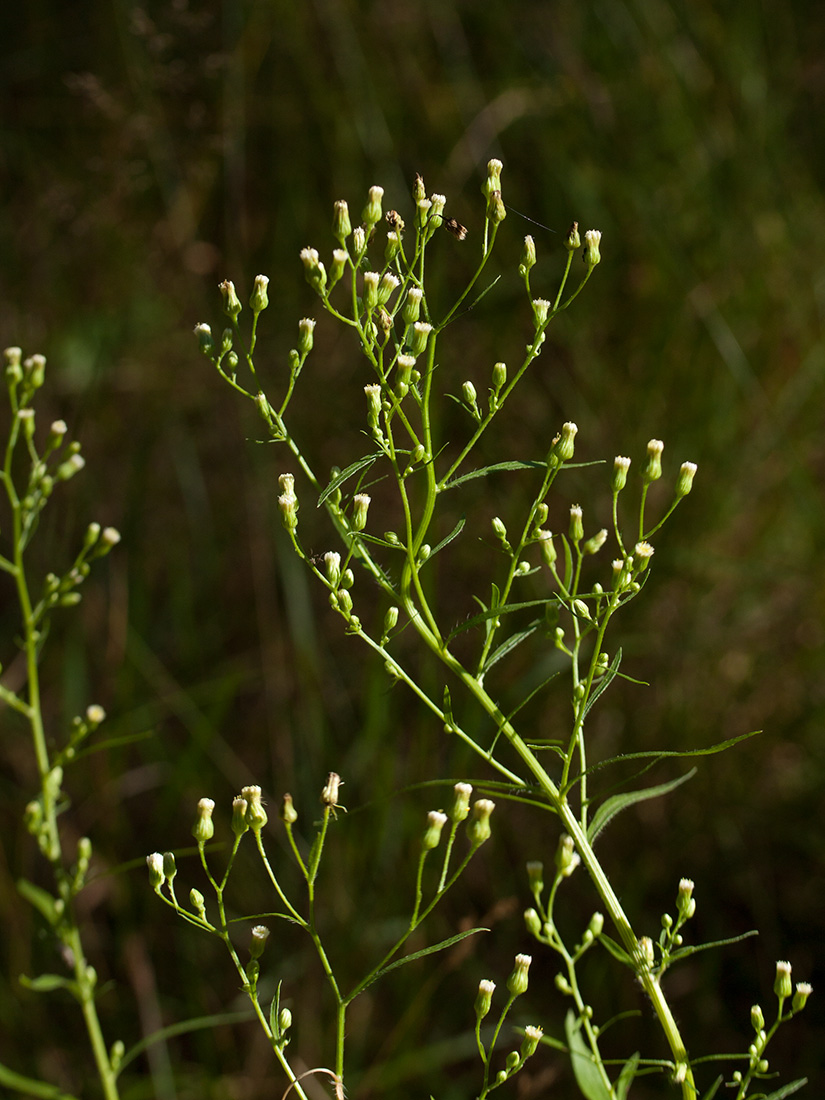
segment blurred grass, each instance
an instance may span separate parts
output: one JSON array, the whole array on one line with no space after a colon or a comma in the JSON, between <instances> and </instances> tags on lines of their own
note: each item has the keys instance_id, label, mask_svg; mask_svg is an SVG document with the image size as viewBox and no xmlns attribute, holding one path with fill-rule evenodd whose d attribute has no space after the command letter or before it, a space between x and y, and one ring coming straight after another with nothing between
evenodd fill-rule
<instances>
[{"instance_id":1,"label":"blurred grass","mask_svg":"<svg viewBox=\"0 0 825 1100\"><path fill-rule=\"evenodd\" d=\"M49 355L51 402L82 440L90 464L42 530L44 568L64 559L89 517L119 525L125 541L51 648L49 714L58 725L93 698L107 706L110 736L148 735L78 765L70 827L93 835L102 873L90 897L99 970L119 984L102 1006L127 1041L157 1011L165 1022L240 1006L232 976L213 946L175 927L147 890L142 866L114 874L155 847L185 845L196 799L207 792L225 806L241 783L259 780L274 800L289 788L309 819L327 769L344 773L350 814L328 874L344 955L358 955L398 908L385 902L432 796L392 793L421 779L477 771L340 633L281 540L274 502L278 454L250 444L258 428L195 356L192 324L218 318L216 284L226 276L245 289L259 270L273 276L259 363L276 388L299 317L315 308L296 255L308 242L328 251L331 203L381 181L402 216L415 170L470 229L478 224L478 183L489 155L503 158L506 201L561 232L574 217L603 231L602 263L582 300L554 325L528 391L511 412L523 458L542 453L560 421L577 421L581 456L641 455L648 437L663 437L672 470L686 457L701 465L694 492L659 541L654 579L623 625L627 668L653 686L617 691L594 714L593 735L604 749L691 747L761 727L763 737L705 763L690 785L611 828L604 856L641 928L655 928L683 873L697 880L697 935L712 939L759 926L762 937L721 955L709 953L672 978L677 1011L695 1051L736 1046L746 1036L749 1004L769 1000L774 959L790 956L796 973L821 989L823 716L823 308L825 293L822 21L814 4L602 0L571 4L260 2L60 5L46 0L2 12L0 326L4 341ZM365 997L354 1091L399 1096L414 1086L399 1052L414 1049L427 1086L442 1099L467 1095L474 1079L461 1041L477 978L507 976L513 951L527 947L519 919L526 888L513 867L554 850L555 829L500 806L495 842L441 918L444 935L463 918L482 922L501 898L494 935L435 972L415 968ZM36 925L14 900L13 879L40 871L17 825L32 778L11 717L2 716L0 912L9 931L2 950L0 1060L79 1088L72 1008L37 1002L13 981L20 970L52 967ZM240 1097L268 1096L279 1080L251 1026L175 1040L169 1050L178 1083L158 1064L129 1095ZM359 440L344 418L359 403L351 350L321 323L304 388L314 399L298 418L326 463ZM481 313L462 324L452 375L485 388L490 363L517 354L523 313L512 265ZM304 944L284 937L285 988L308 998L295 1045L312 1066L328 1058L322 997ZM815 998L778 1044L774 1064L823 1086L818 1038L824 1018ZM502 263L533 229L540 255L534 289L551 288L560 241L510 214L500 234ZM260 909L256 875L241 883L238 912ZM619 1007L637 1007L633 992L593 974ZM509 486L492 485L477 506L508 508ZM572 905L585 922L594 903L582 881ZM17 629L8 599L0 607L3 638ZM658 1039L645 1019L625 1045ZM566 1068L549 1055L544 1064L569 1088ZM22 1041L33 1033L56 1035L41 1048ZM537 1069L525 1092L549 1088Z\"/></svg>"}]
</instances>

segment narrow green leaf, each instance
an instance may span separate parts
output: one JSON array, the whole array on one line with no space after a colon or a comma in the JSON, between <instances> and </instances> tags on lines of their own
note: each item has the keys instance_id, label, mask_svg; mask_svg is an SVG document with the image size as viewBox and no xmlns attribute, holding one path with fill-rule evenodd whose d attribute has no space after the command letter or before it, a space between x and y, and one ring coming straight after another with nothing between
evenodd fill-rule
<instances>
[{"instance_id":1,"label":"narrow green leaf","mask_svg":"<svg viewBox=\"0 0 825 1100\"><path fill-rule=\"evenodd\" d=\"M616 1082L614 1090L616 1095L617 1100L627 1100L628 1093L631 1085L635 1078L640 1060L640 1056L639 1052L635 1052L625 1063Z\"/></svg>"},{"instance_id":2,"label":"narrow green leaf","mask_svg":"<svg viewBox=\"0 0 825 1100\"><path fill-rule=\"evenodd\" d=\"M592 844L598 835L613 818L631 805L667 794L691 778L696 774L697 769L693 767L690 771L675 779L656 786L616 795L609 798L599 807L590 824L587 831L588 838Z\"/></svg>"},{"instance_id":3,"label":"narrow green leaf","mask_svg":"<svg viewBox=\"0 0 825 1100\"><path fill-rule=\"evenodd\" d=\"M634 963L630 955L614 940L602 931L599 937L599 941L612 956L625 965L632 969L636 969Z\"/></svg>"},{"instance_id":4,"label":"narrow green leaf","mask_svg":"<svg viewBox=\"0 0 825 1100\"><path fill-rule=\"evenodd\" d=\"M501 659L513 650L522 642L532 635L541 624L541 620L536 620L526 629L509 637L495 649L486 662L482 671L485 673Z\"/></svg>"},{"instance_id":5,"label":"narrow green leaf","mask_svg":"<svg viewBox=\"0 0 825 1100\"><path fill-rule=\"evenodd\" d=\"M0 1084L25 1095L37 1097L43 1100L77 1100L74 1096L53 1085L30 1078L15 1072L0 1063Z\"/></svg>"},{"instance_id":6,"label":"narrow green leaf","mask_svg":"<svg viewBox=\"0 0 825 1100\"><path fill-rule=\"evenodd\" d=\"M252 1010L242 1012L217 1014L209 1016L189 1019L175 1024L152 1033L129 1049L122 1060L118 1070L118 1074L147 1049L152 1046L173 1037L195 1031L238 1023L244 1023L256 1017Z\"/></svg>"},{"instance_id":7,"label":"narrow green leaf","mask_svg":"<svg viewBox=\"0 0 825 1100\"><path fill-rule=\"evenodd\" d=\"M598 698L609 685L618 673L622 658L622 651L620 647L616 653L613 660L604 674L591 693L584 710L584 716L586 716Z\"/></svg>"},{"instance_id":8,"label":"narrow green leaf","mask_svg":"<svg viewBox=\"0 0 825 1100\"><path fill-rule=\"evenodd\" d=\"M58 989L64 989L70 992L75 998L80 996L77 984L73 980L54 974L44 974L31 978L21 973L19 977L20 984L33 992L42 993L52 992Z\"/></svg>"},{"instance_id":9,"label":"narrow green leaf","mask_svg":"<svg viewBox=\"0 0 825 1100\"><path fill-rule=\"evenodd\" d=\"M453 530L432 549L427 560L428 562L460 534L466 523L466 518L463 514Z\"/></svg>"},{"instance_id":10,"label":"narrow green leaf","mask_svg":"<svg viewBox=\"0 0 825 1100\"><path fill-rule=\"evenodd\" d=\"M449 482L443 487L442 492L459 486L464 483L491 473L527 469L546 469L546 461L517 461L513 460L495 464L471 471Z\"/></svg>"},{"instance_id":11,"label":"narrow green leaf","mask_svg":"<svg viewBox=\"0 0 825 1100\"><path fill-rule=\"evenodd\" d=\"M546 599L542 599L503 605L493 609L489 609L463 622L452 630L448 638L448 643L459 634L482 624L490 618L510 614L520 610L534 607L543 606L554 601ZM485 607L483 602L478 596L473 597L480 606Z\"/></svg>"},{"instance_id":12,"label":"narrow green leaf","mask_svg":"<svg viewBox=\"0 0 825 1100\"><path fill-rule=\"evenodd\" d=\"M387 973L411 962L446 949L468 937L477 933L491 931L487 928L479 927L465 931L438 943L406 956L378 970L359 988L361 992Z\"/></svg>"},{"instance_id":13,"label":"narrow green leaf","mask_svg":"<svg viewBox=\"0 0 825 1100\"><path fill-rule=\"evenodd\" d=\"M21 896L31 904L45 919L53 927L57 924L60 918L56 905L57 899L46 891L27 880L21 878L16 882L17 889Z\"/></svg>"},{"instance_id":14,"label":"narrow green leaf","mask_svg":"<svg viewBox=\"0 0 825 1100\"><path fill-rule=\"evenodd\" d=\"M565 1028L573 1071L579 1088L586 1100L612 1100L609 1090L604 1082L591 1052L581 1035L579 1022L572 1010L568 1010L565 1021Z\"/></svg>"},{"instance_id":15,"label":"narrow green leaf","mask_svg":"<svg viewBox=\"0 0 825 1100\"><path fill-rule=\"evenodd\" d=\"M724 1079L722 1075L720 1075L715 1080L707 1092L701 1100L713 1100L713 1098L716 1094Z\"/></svg>"},{"instance_id":16,"label":"narrow green leaf","mask_svg":"<svg viewBox=\"0 0 825 1100\"><path fill-rule=\"evenodd\" d=\"M330 482L320 495L317 503L317 507L321 507L331 495L337 489L347 480L361 470L370 466L376 461L383 456L383 452L378 451L374 454L366 456L340 471Z\"/></svg>"},{"instance_id":17,"label":"narrow green leaf","mask_svg":"<svg viewBox=\"0 0 825 1100\"><path fill-rule=\"evenodd\" d=\"M751 930L745 933L732 937L697 945L691 945L679 948L671 953L670 960L674 962L699 952L719 947L729 946L751 937L760 935L757 930Z\"/></svg>"},{"instance_id":18,"label":"narrow green leaf","mask_svg":"<svg viewBox=\"0 0 825 1100\"><path fill-rule=\"evenodd\" d=\"M649 760L655 763L666 758L690 758L717 754L730 748L737 744L760 734L762 730L755 730L701 749L683 750L652 750L633 753L621 754L598 762L587 769L584 775L590 775L610 765L633 760Z\"/></svg>"},{"instance_id":19,"label":"narrow green leaf","mask_svg":"<svg viewBox=\"0 0 825 1100\"><path fill-rule=\"evenodd\" d=\"M808 1083L808 1078L803 1078L793 1082L777 1090L765 1097L765 1100L783 1100L787 1097L798 1091Z\"/></svg>"}]
</instances>

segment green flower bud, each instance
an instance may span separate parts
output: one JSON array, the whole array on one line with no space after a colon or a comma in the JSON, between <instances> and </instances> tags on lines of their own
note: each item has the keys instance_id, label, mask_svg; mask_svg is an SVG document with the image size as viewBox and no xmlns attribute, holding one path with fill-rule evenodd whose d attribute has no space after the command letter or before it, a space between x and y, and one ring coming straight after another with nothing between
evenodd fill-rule
<instances>
[{"instance_id":1,"label":"green flower bud","mask_svg":"<svg viewBox=\"0 0 825 1100\"><path fill-rule=\"evenodd\" d=\"M308 318L303 318L299 323L299 329L298 350L302 356L307 356L312 349L314 341L314 330L316 325L316 321Z\"/></svg>"},{"instance_id":2,"label":"green flower bud","mask_svg":"<svg viewBox=\"0 0 825 1100\"><path fill-rule=\"evenodd\" d=\"M760 1005L756 1004L751 1007L750 1013L751 1023L755 1032L758 1034L764 1027L764 1015Z\"/></svg>"},{"instance_id":3,"label":"green flower bud","mask_svg":"<svg viewBox=\"0 0 825 1100\"><path fill-rule=\"evenodd\" d=\"M505 1061L506 1073L509 1075L517 1068L520 1062L519 1051L512 1051L507 1054Z\"/></svg>"},{"instance_id":4,"label":"green flower bud","mask_svg":"<svg viewBox=\"0 0 825 1100\"><path fill-rule=\"evenodd\" d=\"M198 803L198 817L195 824L192 829L192 834L200 846L212 838L214 834L214 824L212 818L212 814L216 803L211 798L201 798Z\"/></svg>"},{"instance_id":5,"label":"green flower bud","mask_svg":"<svg viewBox=\"0 0 825 1100\"><path fill-rule=\"evenodd\" d=\"M492 373L492 388L497 395L507 382L507 369L505 363L499 362L494 365Z\"/></svg>"},{"instance_id":6,"label":"green flower bud","mask_svg":"<svg viewBox=\"0 0 825 1100\"><path fill-rule=\"evenodd\" d=\"M250 947L250 955L253 960L260 958L264 950L270 931L266 926L260 925L252 927Z\"/></svg>"},{"instance_id":7,"label":"green flower bud","mask_svg":"<svg viewBox=\"0 0 825 1100\"><path fill-rule=\"evenodd\" d=\"M223 301L224 313L235 321L242 310L242 305L237 295L234 283L228 280L224 280L219 286Z\"/></svg>"},{"instance_id":8,"label":"green flower bud","mask_svg":"<svg viewBox=\"0 0 825 1100\"><path fill-rule=\"evenodd\" d=\"M528 932L535 937L539 938L541 934L541 920L537 912L534 908L528 908L524 913L524 921Z\"/></svg>"},{"instance_id":9,"label":"green flower bud","mask_svg":"<svg viewBox=\"0 0 825 1100\"><path fill-rule=\"evenodd\" d=\"M342 249L335 249L332 254L332 261L329 274L329 285L330 289L341 279L345 271L348 258L348 253Z\"/></svg>"},{"instance_id":10,"label":"green flower bud","mask_svg":"<svg viewBox=\"0 0 825 1100\"><path fill-rule=\"evenodd\" d=\"M324 266L320 261L317 250L310 248L303 248L300 253L300 258L304 266L305 277L310 286L323 296L326 285L327 278Z\"/></svg>"},{"instance_id":11,"label":"green flower bud","mask_svg":"<svg viewBox=\"0 0 825 1100\"><path fill-rule=\"evenodd\" d=\"M267 824L268 817L263 805L261 787L256 785L242 787L241 797L248 803L245 818L246 823L256 834Z\"/></svg>"},{"instance_id":12,"label":"green flower bud","mask_svg":"<svg viewBox=\"0 0 825 1100\"><path fill-rule=\"evenodd\" d=\"M30 386L34 389L38 389L42 386L45 379L45 370L46 360L44 356L39 354L35 354L25 360L23 364L24 373Z\"/></svg>"},{"instance_id":13,"label":"green flower bud","mask_svg":"<svg viewBox=\"0 0 825 1100\"><path fill-rule=\"evenodd\" d=\"M426 191L423 179L420 174L416 173L412 195L413 199L416 204L426 197Z\"/></svg>"},{"instance_id":14,"label":"green flower bud","mask_svg":"<svg viewBox=\"0 0 825 1100\"><path fill-rule=\"evenodd\" d=\"M499 224L506 218L506 209L502 200L500 191L493 191L488 198L486 213L487 218L494 226Z\"/></svg>"},{"instance_id":15,"label":"green flower bud","mask_svg":"<svg viewBox=\"0 0 825 1100\"><path fill-rule=\"evenodd\" d=\"M492 193L500 193L501 189L501 172L503 168L502 162L497 159L492 159L488 162L487 169L487 176L482 188L482 193L488 200Z\"/></svg>"},{"instance_id":16,"label":"green flower bud","mask_svg":"<svg viewBox=\"0 0 825 1100\"><path fill-rule=\"evenodd\" d=\"M530 890L534 897L539 898L543 892L544 888L544 881L543 877L544 869L543 861L528 861L526 865Z\"/></svg>"},{"instance_id":17,"label":"green flower bud","mask_svg":"<svg viewBox=\"0 0 825 1100\"><path fill-rule=\"evenodd\" d=\"M797 983L795 992L793 997L792 1006L794 1012L799 1012L804 1008L809 996L813 993L812 986L808 983Z\"/></svg>"},{"instance_id":18,"label":"green flower bud","mask_svg":"<svg viewBox=\"0 0 825 1100\"><path fill-rule=\"evenodd\" d=\"M649 484L662 477L662 468L661 457L664 445L661 440L651 439L647 446L647 461L644 469L642 473L642 479L645 484Z\"/></svg>"},{"instance_id":19,"label":"green flower bud","mask_svg":"<svg viewBox=\"0 0 825 1100\"><path fill-rule=\"evenodd\" d=\"M352 227L347 202L343 200L339 200L334 203L333 234L335 238L343 246L346 239L352 232Z\"/></svg>"},{"instance_id":20,"label":"green flower bud","mask_svg":"<svg viewBox=\"0 0 825 1100\"><path fill-rule=\"evenodd\" d=\"M519 267L519 274L521 278L525 278L528 273L536 263L536 251L534 239L529 235L524 238L523 247Z\"/></svg>"},{"instance_id":21,"label":"green flower bud","mask_svg":"<svg viewBox=\"0 0 825 1100\"><path fill-rule=\"evenodd\" d=\"M557 552L554 545L551 532L544 530L540 530L538 534L539 547L542 559L547 566L551 568L557 559Z\"/></svg>"},{"instance_id":22,"label":"green flower bud","mask_svg":"<svg viewBox=\"0 0 825 1100\"><path fill-rule=\"evenodd\" d=\"M496 986L491 980L484 979L480 981L477 995L474 1006L475 1014L477 1020L481 1020L489 1013L491 1006L492 996Z\"/></svg>"},{"instance_id":23,"label":"green flower bud","mask_svg":"<svg viewBox=\"0 0 825 1100\"><path fill-rule=\"evenodd\" d=\"M645 969L649 969L653 967L655 961L654 946L653 941L648 936L643 936L637 941L638 957L641 966Z\"/></svg>"},{"instance_id":24,"label":"green flower bud","mask_svg":"<svg viewBox=\"0 0 825 1100\"><path fill-rule=\"evenodd\" d=\"M424 322L417 322L412 326L412 330L407 336L407 340L411 355L417 357L423 354L426 348L428 339L433 327L431 324Z\"/></svg>"},{"instance_id":25,"label":"green flower bud","mask_svg":"<svg viewBox=\"0 0 825 1100\"><path fill-rule=\"evenodd\" d=\"M268 294L267 290L269 281L269 277L262 275L257 275L254 280L252 293L249 304L254 314L258 314L267 308L268 304Z\"/></svg>"},{"instance_id":26,"label":"green flower bud","mask_svg":"<svg viewBox=\"0 0 825 1100\"><path fill-rule=\"evenodd\" d=\"M472 786L468 783L460 783L454 785L454 800L451 808L449 812L450 819L455 825L466 819L469 813L470 804L470 800L472 793Z\"/></svg>"},{"instance_id":27,"label":"green flower bud","mask_svg":"<svg viewBox=\"0 0 825 1100\"><path fill-rule=\"evenodd\" d=\"M385 190L379 186L374 186L370 188L368 202L362 213L362 219L368 232L378 223L383 216L381 202Z\"/></svg>"},{"instance_id":28,"label":"green flower bud","mask_svg":"<svg viewBox=\"0 0 825 1100\"><path fill-rule=\"evenodd\" d=\"M575 252L581 247L581 243L578 226L578 222L574 221L572 224L565 242L565 247L568 252Z\"/></svg>"},{"instance_id":29,"label":"green flower bud","mask_svg":"<svg viewBox=\"0 0 825 1100\"><path fill-rule=\"evenodd\" d=\"M367 494L360 493L353 496L353 512L352 525L355 531L360 531L365 528L367 520L369 506L372 498Z\"/></svg>"},{"instance_id":30,"label":"green flower bud","mask_svg":"<svg viewBox=\"0 0 825 1100\"><path fill-rule=\"evenodd\" d=\"M447 821L447 815L440 811L429 811L427 818L428 824L422 842L422 849L425 851L433 850L438 846L444 825Z\"/></svg>"},{"instance_id":31,"label":"green flower bud","mask_svg":"<svg viewBox=\"0 0 825 1100\"><path fill-rule=\"evenodd\" d=\"M284 1008L279 1012L278 1021L279 1032L281 1036L292 1027L292 1013L288 1008Z\"/></svg>"},{"instance_id":32,"label":"green flower bud","mask_svg":"<svg viewBox=\"0 0 825 1100\"><path fill-rule=\"evenodd\" d=\"M791 964L787 961L778 961L776 965L776 975L774 985L774 992L780 1001L781 1001L791 996L793 992L791 978Z\"/></svg>"},{"instance_id":33,"label":"green flower bud","mask_svg":"<svg viewBox=\"0 0 825 1100\"><path fill-rule=\"evenodd\" d=\"M632 561L632 569L634 573L642 572L648 567L651 558L654 552L654 548L647 542L640 542L636 544Z\"/></svg>"},{"instance_id":34,"label":"green flower bud","mask_svg":"<svg viewBox=\"0 0 825 1100\"><path fill-rule=\"evenodd\" d=\"M563 426L560 435L554 440L551 452L559 461L568 461L573 458L575 447L575 437L578 431L577 425L572 422L566 422Z\"/></svg>"},{"instance_id":35,"label":"green flower bud","mask_svg":"<svg viewBox=\"0 0 825 1100\"><path fill-rule=\"evenodd\" d=\"M608 535L607 529L601 529L597 534L593 536L584 543L582 550L585 555L592 555L598 552L604 545L607 539Z\"/></svg>"},{"instance_id":36,"label":"green flower bud","mask_svg":"<svg viewBox=\"0 0 825 1100\"><path fill-rule=\"evenodd\" d=\"M209 325L201 323L195 326L194 332L198 340L199 350L208 357L211 357L214 349L214 343Z\"/></svg>"},{"instance_id":37,"label":"green flower bud","mask_svg":"<svg viewBox=\"0 0 825 1100\"><path fill-rule=\"evenodd\" d=\"M694 477L697 471L697 464L690 462L684 462L680 468L680 472L675 492L676 497L680 499L687 495L691 491Z\"/></svg>"},{"instance_id":38,"label":"green flower bud","mask_svg":"<svg viewBox=\"0 0 825 1100\"><path fill-rule=\"evenodd\" d=\"M467 829L468 839L473 847L478 847L490 837L491 831L489 820L495 806L494 801L487 799L480 799L474 803L471 816L468 822Z\"/></svg>"},{"instance_id":39,"label":"green flower bud","mask_svg":"<svg viewBox=\"0 0 825 1100\"><path fill-rule=\"evenodd\" d=\"M678 892L676 902L678 912L683 921L689 919L694 915L696 907L695 899L692 896L694 888L694 882L686 878L682 878L679 883Z\"/></svg>"},{"instance_id":40,"label":"green flower bud","mask_svg":"<svg viewBox=\"0 0 825 1100\"><path fill-rule=\"evenodd\" d=\"M327 580L332 588L337 588L339 584L341 575L341 562L340 553L333 551L329 551L324 556Z\"/></svg>"},{"instance_id":41,"label":"green flower bud","mask_svg":"<svg viewBox=\"0 0 825 1100\"><path fill-rule=\"evenodd\" d=\"M383 636L385 640L398 624L399 610L397 606L391 606L385 614L383 626Z\"/></svg>"},{"instance_id":42,"label":"green flower bud","mask_svg":"<svg viewBox=\"0 0 825 1100\"><path fill-rule=\"evenodd\" d=\"M293 799L290 793L285 793L283 797L282 806L280 815L285 824L290 825L294 824L297 820L298 816L293 804Z\"/></svg>"},{"instance_id":43,"label":"green flower bud","mask_svg":"<svg viewBox=\"0 0 825 1100\"><path fill-rule=\"evenodd\" d=\"M602 914L597 911L592 916L588 926L588 931L594 939L601 935L604 924L604 918Z\"/></svg>"},{"instance_id":44,"label":"green flower bud","mask_svg":"<svg viewBox=\"0 0 825 1100\"><path fill-rule=\"evenodd\" d=\"M400 250L401 244L401 234L396 231L389 231L387 234L387 239L385 247L384 256L385 262L389 264L395 259Z\"/></svg>"},{"instance_id":45,"label":"green flower bud","mask_svg":"<svg viewBox=\"0 0 825 1100\"><path fill-rule=\"evenodd\" d=\"M520 1054L521 1061L525 1061L535 1053L543 1034L543 1028L530 1025L525 1028Z\"/></svg>"},{"instance_id":46,"label":"green flower bud","mask_svg":"<svg viewBox=\"0 0 825 1100\"><path fill-rule=\"evenodd\" d=\"M233 832L236 837L240 837L248 830L249 826L246 819L248 808L248 801L240 795L233 798L232 811L233 809L231 827Z\"/></svg>"},{"instance_id":47,"label":"green flower bud","mask_svg":"<svg viewBox=\"0 0 825 1100\"><path fill-rule=\"evenodd\" d=\"M163 853L162 859L163 861L163 872L166 880L171 883L177 874L176 862L174 853L168 851Z\"/></svg>"},{"instance_id":48,"label":"green flower bud","mask_svg":"<svg viewBox=\"0 0 825 1100\"><path fill-rule=\"evenodd\" d=\"M378 305L378 289L380 277L380 273L375 271L367 271L363 273L363 285L362 302L364 311L368 314L372 313Z\"/></svg>"},{"instance_id":49,"label":"green flower bud","mask_svg":"<svg viewBox=\"0 0 825 1100\"><path fill-rule=\"evenodd\" d=\"M508 990L514 997L523 994L528 989L528 973L532 960L531 956L524 954L520 954L515 957L514 969L507 981L507 986Z\"/></svg>"},{"instance_id":50,"label":"green flower bud","mask_svg":"<svg viewBox=\"0 0 825 1100\"><path fill-rule=\"evenodd\" d=\"M583 538L584 531L583 526L583 514L581 506L576 504L570 507L570 525L569 536L572 542L577 543Z\"/></svg>"},{"instance_id":51,"label":"green flower bud","mask_svg":"<svg viewBox=\"0 0 825 1100\"><path fill-rule=\"evenodd\" d=\"M612 480L612 489L614 493L618 493L626 486L627 475L632 459L618 455L614 460L614 466Z\"/></svg>"},{"instance_id":52,"label":"green flower bud","mask_svg":"<svg viewBox=\"0 0 825 1100\"><path fill-rule=\"evenodd\" d=\"M550 306L549 300L538 298L531 301L536 328L539 329L547 323Z\"/></svg>"},{"instance_id":53,"label":"green flower bud","mask_svg":"<svg viewBox=\"0 0 825 1100\"><path fill-rule=\"evenodd\" d=\"M599 248L601 237L601 232L596 230L588 230L585 234L585 245L583 255L584 261L590 272L600 261L600 252Z\"/></svg>"},{"instance_id":54,"label":"green flower bud","mask_svg":"<svg viewBox=\"0 0 825 1100\"><path fill-rule=\"evenodd\" d=\"M149 873L150 884L155 892L159 893L162 886L165 880L165 876L163 870L163 857L160 853L156 852L146 857L146 861Z\"/></svg>"},{"instance_id":55,"label":"green flower bud","mask_svg":"<svg viewBox=\"0 0 825 1100\"><path fill-rule=\"evenodd\" d=\"M190 904L201 919L205 919L205 899L203 894L195 888L191 888L189 896Z\"/></svg>"},{"instance_id":56,"label":"green flower bud","mask_svg":"<svg viewBox=\"0 0 825 1100\"><path fill-rule=\"evenodd\" d=\"M85 460L80 454L76 453L70 456L67 460L59 465L55 472L55 478L59 481L68 481L85 467Z\"/></svg>"},{"instance_id":57,"label":"green flower bud","mask_svg":"<svg viewBox=\"0 0 825 1100\"><path fill-rule=\"evenodd\" d=\"M575 851L575 847L573 839L568 834L563 834L560 838L555 858L555 863L557 870L562 877L569 877L580 863L580 856Z\"/></svg>"},{"instance_id":58,"label":"green flower bud","mask_svg":"<svg viewBox=\"0 0 825 1100\"><path fill-rule=\"evenodd\" d=\"M418 321L423 294L423 289L419 287L410 287L408 291L404 306L402 310L402 319L405 325L411 325Z\"/></svg>"},{"instance_id":59,"label":"green flower bud","mask_svg":"<svg viewBox=\"0 0 825 1100\"><path fill-rule=\"evenodd\" d=\"M400 284L398 277L390 273L385 273L381 279L378 289L377 296L377 300L378 306L383 306L387 304L392 294Z\"/></svg>"}]
</instances>

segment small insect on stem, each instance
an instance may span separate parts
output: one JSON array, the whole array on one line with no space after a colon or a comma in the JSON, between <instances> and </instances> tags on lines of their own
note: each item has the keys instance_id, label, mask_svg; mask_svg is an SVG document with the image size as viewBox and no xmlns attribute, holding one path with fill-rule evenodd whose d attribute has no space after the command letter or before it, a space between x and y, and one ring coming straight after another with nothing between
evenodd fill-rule
<instances>
[{"instance_id":1,"label":"small insect on stem","mask_svg":"<svg viewBox=\"0 0 825 1100\"><path fill-rule=\"evenodd\" d=\"M460 223L454 218L449 217L442 220L443 228L458 240L463 241L466 237L468 232L467 228Z\"/></svg>"},{"instance_id":2,"label":"small insect on stem","mask_svg":"<svg viewBox=\"0 0 825 1100\"><path fill-rule=\"evenodd\" d=\"M339 1075L325 1067L318 1067L316 1068L307 1070L302 1073L291 1082L283 1094L280 1100L285 1100L292 1088L296 1086L301 1080L310 1075L317 1074L326 1074L333 1080L336 1100L345 1100L345 1091L341 1077Z\"/></svg>"}]
</instances>

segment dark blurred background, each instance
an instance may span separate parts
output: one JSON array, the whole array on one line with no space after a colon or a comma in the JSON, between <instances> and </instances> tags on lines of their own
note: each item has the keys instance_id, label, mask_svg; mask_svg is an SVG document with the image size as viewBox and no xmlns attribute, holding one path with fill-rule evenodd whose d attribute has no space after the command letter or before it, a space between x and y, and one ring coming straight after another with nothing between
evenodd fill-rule
<instances>
[{"instance_id":1,"label":"dark blurred background","mask_svg":"<svg viewBox=\"0 0 825 1100\"><path fill-rule=\"evenodd\" d=\"M339 820L323 885L331 950L352 978L404 909L423 814L449 797L415 785L437 777L489 779L347 638L283 538L275 503L284 455L264 445L252 408L238 403L197 353L190 330L200 320L222 327L217 283L232 277L244 301L258 271L272 277L257 365L274 398L280 392L300 316L320 316L297 256L310 243L329 259L332 201L346 197L357 214L373 182L405 217L415 171L472 232L465 248L478 248L485 161L502 158L505 202L557 231L555 237L510 213L498 237L502 282L452 340L451 386L470 376L483 395L492 362L517 359L528 329L515 271L523 233L534 231L540 256L533 291L552 297L570 220L602 230L602 261L583 297L552 325L543 354L496 442L495 457L539 458L564 419L578 422L580 458L642 457L648 438L663 437L670 478L684 458L700 464L695 489L658 541L653 578L618 630L628 672L651 687L617 686L594 713L592 732L600 752L695 748L759 728L763 736L700 763L698 775L674 795L625 814L605 835L599 849L637 929L654 934L683 874L694 878L699 909L690 934L704 941L760 928L760 938L696 957L668 978L674 1009L693 1053L745 1049L755 1000L771 1018L774 960L790 958L795 977L823 990L823 725L823 310L825 306L825 22L812 0L583 0L579 3L355 0L37 2L2 6L1 341L49 357L42 421L64 416L89 462L46 515L35 554L45 570L65 566L90 518L119 527L124 542L88 584L83 605L56 625L45 661L46 707L55 737L91 700L105 705L112 745L72 769L66 833L94 838L99 876L84 895L108 1036L132 1043L163 1024L245 1006L221 947L177 923L147 888L144 854L179 848L181 893L203 881L187 851L197 798L212 795L225 819L239 786L259 781L274 807L291 789L307 836L327 770L341 772L349 814ZM504 983L516 951L531 949L519 915L528 902L523 860L553 857L556 824L500 803L489 844L427 933L429 943L470 922L493 928L455 953L413 965L375 987L351 1010L350 1096L466 1098L479 1088L470 1026L478 978ZM5 712L0 751L2 795L0 1061L93 1096L74 1006L24 992L16 977L61 965L13 887L18 875L47 882L19 817L35 783L24 733ZM280 1095L282 1079L254 1022L174 1038L124 1073L124 1097L243 1099ZM363 396L356 349L322 320L296 403L296 427L320 467L359 456ZM293 1007L297 1063L331 1064L331 1018L318 968L302 939L278 924L265 954L267 979ZM605 1038L609 1053L664 1055L655 1025L628 978L595 957L584 975L602 1021L614 1010L641 1010ZM822 1012L817 992L803 1015L781 1032L771 1061L784 1080L809 1075L808 1097L823 1094ZM515 1016L560 1036L565 1002L552 986L555 963L536 948L532 987ZM518 1080L520 1095L574 1094L566 1060L548 1049ZM235 913L261 913L272 904L252 860L236 874ZM584 875L567 883L570 940L579 936L596 903ZM492 506L514 522L519 510L510 481L475 495L486 539ZM301 527L313 553L328 550L331 537L305 498ZM539 730L567 719L559 689L534 711ZM469 256L445 236L439 246L449 278L469 270ZM593 500L599 472L561 492L558 508ZM435 575L467 613L473 606L444 559ZM7 663L17 615L6 585L0 615ZM632 1096L667 1095L663 1081L646 1078ZM269 837L275 859L289 865L276 819ZM661 782L687 768L679 763L650 774Z\"/></svg>"}]
</instances>

